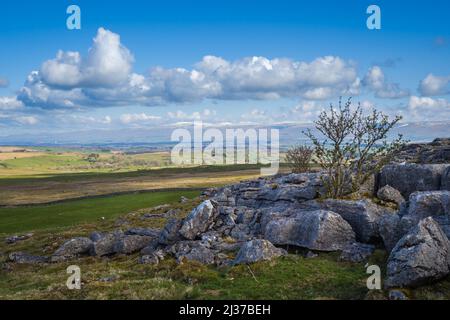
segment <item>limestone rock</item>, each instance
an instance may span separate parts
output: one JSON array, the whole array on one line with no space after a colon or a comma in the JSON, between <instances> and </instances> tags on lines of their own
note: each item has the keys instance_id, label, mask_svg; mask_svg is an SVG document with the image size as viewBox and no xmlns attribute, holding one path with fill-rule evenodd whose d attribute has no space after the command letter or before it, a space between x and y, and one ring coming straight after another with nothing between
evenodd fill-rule
<instances>
[{"instance_id":1,"label":"limestone rock","mask_svg":"<svg viewBox=\"0 0 450 320\"><path fill-rule=\"evenodd\" d=\"M264 238L276 245L293 245L307 248L311 250L326 251L334 251L341 250L349 244L355 241L355 234L350 225L338 214L330 211L320 210L300 213L292 217L282 218L273 220L267 224L264 236Z\"/></svg>"},{"instance_id":2,"label":"limestone rock","mask_svg":"<svg viewBox=\"0 0 450 320\"><path fill-rule=\"evenodd\" d=\"M414 287L426 284L443 278L450 273L450 243L438 224L430 217L420 220L419 224L400 240L392 251L388 259L386 287Z\"/></svg>"},{"instance_id":3,"label":"limestone rock","mask_svg":"<svg viewBox=\"0 0 450 320\"><path fill-rule=\"evenodd\" d=\"M217 205L210 200L206 200L201 204L193 210L191 212L184 221L179 232L185 239L193 240L204 232L210 229L215 222L216 217L218 216L218 212Z\"/></svg>"},{"instance_id":4,"label":"limestone rock","mask_svg":"<svg viewBox=\"0 0 450 320\"><path fill-rule=\"evenodd\" d=\"M81 255L89 253L94 243L88 238L84 237L79 237L70 240L66 242L52 255L51 260L53 262L60 262L75 258Z\"/></svg>"},{"instance_id":5,"label":"limestone rock","mask_svg":"<svg viewBox=\"0 0 450 320\"><path fill-rule=\"evenodd\" d=\"M264 260L270 260L281 256L287 254L285 250L277 248L271 243L267 240L256 239L247 242L242 246L232 264L243 264L252 263Z\"/></svg>"}]
</instances>

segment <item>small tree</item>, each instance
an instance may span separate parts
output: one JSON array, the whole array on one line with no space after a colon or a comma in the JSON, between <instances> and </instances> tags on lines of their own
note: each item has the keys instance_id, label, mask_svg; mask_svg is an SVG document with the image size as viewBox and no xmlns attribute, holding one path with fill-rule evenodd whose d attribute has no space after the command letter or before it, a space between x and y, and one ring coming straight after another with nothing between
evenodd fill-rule
<instances>
[{"instance_id":1,"label":"small tree","mask_svg":"<svg viewBox=\"0 0 450 320\"><path fill-rule=\"evenodd\" d=\"M302 145L300 146L296 146L292 147L287 151L286 156L286 161L289 166L292 170L293 173L298 173L307 172L310 168L310 164L313 152L312 148L307 146Z\"/></svg>"},{"instance_id":2,"label":"small tree","mask_svg":"<svg viewBox=\"0 0 450 320\"><path fill-rule=\"evenodd\" d=\"M357 192L364 183L385 164L390 160L395 151L399 150L405 143L400 135L394 141L387 142L387 134L401 119L400 115L391 120L381 112L375 110L369 115L365 116L359 103L356 109L352 110L351 97L343 106L340 99L337 110L331 104L329 112L323 111L315 123L315 128L326 138L321 142L309 129L303 133L310 138L314 146L315 161L328 173L324 181L328 197L339 198L351 192Z\"/></svg>"}]
</instances>

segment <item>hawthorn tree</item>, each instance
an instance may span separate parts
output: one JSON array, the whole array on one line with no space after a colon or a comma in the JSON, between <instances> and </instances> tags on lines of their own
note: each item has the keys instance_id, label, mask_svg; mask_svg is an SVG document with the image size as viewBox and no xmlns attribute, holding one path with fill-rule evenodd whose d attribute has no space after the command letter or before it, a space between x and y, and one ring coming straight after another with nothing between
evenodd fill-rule
<instances>
[{"instance_id":1,"label":"hawthorn tree","mask_svg":"<svg viewBox=\"0 0 450 320\"><path fill-rule=\"evenodd\" d=\"M397 116L391 121L388 116L375 109L370 114L365 115L360 104L354 109L350 97L344 105L340 99L337 109L330 103L329 110L321 112L315 124L315 128L323 135L324 139L316 137L310 129L303 133L312 141L314 152L313 161L322 167L327 173L323 181L326 188L328 197L341 198L350 193L357 192L363 184L383 166L391 160L393 154L405 144L402 135L389 142L386 135L403 117Z\"/></svg>"}]
</instances>

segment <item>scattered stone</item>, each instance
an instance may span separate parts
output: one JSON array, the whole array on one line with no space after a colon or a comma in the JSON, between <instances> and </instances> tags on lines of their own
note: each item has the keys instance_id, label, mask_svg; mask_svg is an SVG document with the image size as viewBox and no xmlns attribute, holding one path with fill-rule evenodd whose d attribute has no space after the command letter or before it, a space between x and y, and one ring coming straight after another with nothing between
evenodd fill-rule
<instances>
[{"instance_id":1,"label":"scattered stone","mask_svg":"<svg viewBox=\"0 0 450 320\"><path fill-rule=\"evenodd\" d=\"M102 282L106 282L107 283L117 281L120 277L117 275L113 275L105 277L99 279L98 281Z\"/></svg>"},{"instance_id":2,"label":"scattered stone","mask_svg":"<svg viewBox=\"0 0 450 320\"><path fill-rule=\"evenodd\" d=\"M375 246L367 244L357 243L352 243L343 249L341 254L340 259L344 261L353 262L357 263L365 261L372 255L375 249Z\"/></svg>"},{"instance_id":3,"label":"scattered stone","mask_svg":"<svg viewBox=\"0 0 450 320\"><path fill-rule=\"evenodd\" d=\"M22 252L14 252L9 254L9 260L14 263L21 264L42 264L50 262L48 257L30 255L30 254Z\"/></svg>"},{"instance_id":4,"label":"scattered stone","mask_svg":"<svg viewBox=\"0 0 450 320\"><path fill-rule=\"evenodd\" d=\"M142 255L144 256L140 257L139 262L141 264L155 264L155 265L159 264L160 261L164 260L165 256L164 252L161 250L159 250L147 255Z\"/></svg>"},{"instance_id":5,"label":"scattered stone","mask_svg":"<svg viewBox=\"0 0 450 320\"><path fill-rule=\"evenodd\" d=\"M257 239L246 242L241 248L232 264L243 264L252 263L264 260L270 260L288 254L284 249L276 248L273 244L266 240Z\"/></svg>"},{"instance_id":6,"label":"scattered stone","mask_svg":"<svg viewBox=\"0 0 450 320\"><path fill-rule=\"evenodd\" d=\"M115 242L114 247L114 249L113 247L115 253L124 254L130 254L138 251L149 245L149 244L154 238L146 236L132 235L127 235Z\"/></svg>"},{"instance_id":7,"label":"scattered stone","mask_svg":"<svg viewBox=\"0 0 450 320\"><path fill-rule=\"evenodd\" d=\"M9 237L6 238L5 241L8 244L13 244L17 242L26 240L32 237L33 235L33 233L28 233L24 235L16 235Z\"/></svg>"},{"instance_id":8,"label":"scattered stone","mask_svg":"<svg viewBox=\"0 0 450 320\"><path fill-rule=\"evenodd\" d=\"M408 296L402 291L400 290L396 290L394 289L389 291L389 300L409 300Z\"/></svg>"},{"instance_id":9,"label":"scattered stone","mask_svg":"<svg viewBox=\"0 0 450 320\"><path fill-rule=\"evenodd\" d=\"M175 244L170 248L170 252L175 255L178 263L182 263L184 260L191 261L195 261L199 262L203 264L215 264L215 256L213 251L209 248L208 244L201 241L180 241Z\"/></svg>"},{"instance_id":10,"label":"scattered stone","mask_svg":"<svg viewBox=\"0 0 450 320\"><path fill-rule=\"evenodd\" d=\"M93 243L89 238L83 237L79 237L70 240L64 243L51 257L51 262L60 262L79 257L80 255L87 254L92 249Z\"/></svg>"},{"instance_id":11,"label":"scattered stone","mask_svg":"<svg viewBox=\"0 0 450 320\"><path fill-rule=\"evenodd\" d=\"M171 218L177 216L180 212L180 210L178 209L171 209L164 213L147 213L142 216L142 219L149 219L166 218Z\"/></svg>"},{"instance_id":12,"label":"scattered stone","mask_svg":"<svg viewBox=\"0 0 450 320\"><path fill-rule=\"evenodd\" d=\"M91 233L89 237L94 243L102 239L105 235L106 234L96 231L95 231Z\"/></svg>"},{"instance_id":13,"label":"scattered stone","mask_svg":"<svg viewBox=\"0 0 450 320\"><path fill-rule=\"evenodd\" d=\"M118 218L115 222L115 227L120 227L129 225L131 223L126 219L122 218Z\"/></svg>"},{"instance_id":14,"label":"scattered stone","mask_svg":"<svg viewBox=\"0 0 450 320\"><path fill-rule=\"evenodd\" d=\"M387 288L398 287L414 287L429 283L443 278L449 274L450 270L450 243L438 224L430 217L420 220L419 224L400 240L390 254L387 267L387 279L385 283Z\"/></svg>"},{"instance_id":15,"label":"scattered stone","mask_svg":"<svg viewBox=\"0 0 450 320\"><path fill-rule=\"evenodd\" d=\"M94 242L92 247L90 253L93 256L100 256L98 257L110 255L116 253L115 249L115 245L117 241L118 241L124 237L124 234L120 231L116 231L116 232L105 234L101 236L98 240Z\"/></svg>"},{"instance_id":16,"label":"scattered stone","mask_svg":"<svg viewBox=\"0 0 450 320\"><path fill-rule=\"evenodd\" d=\"M268 223L265 231L264 238L276 245L293 245L319 251L334 251L341 250L350 243L355 242L355 234L350 225L338 214L330 211L320 210L303 213L300 213L293 217L276 219Z\"/></svg>"},{"instance_id":17,"label":"scattered stone","mask_svg":"<svg viewBox=\"0 0 450 320\"><path fill-rule=\"evenodd\" d=\"M189 200L187 197L181 196L180 201L180 203L187 203Z\"/></svg>"},{"instance_id":18,"label":"scattered stone","mask_svg":"<svg viewBox=\"0 0 450 320\"><path fill-rule=\"evenodd\" d=\"M158 237L161 231L162 230L150 228L144 228L138 227L136 228L132 228L126 231L125 234L126 235L131 235L146 236L155 238Z\"/></svg>"},{"instance_id":19,"label":"scattered stone","mask_svg":"<svg viewBox=\"0 0 450 320\"><path fill-rule=\"evenodd\" d=\"M388 202L396 203L399 207L403 202L404 204L405 200L401 194L398 190L388 185L386 185L379 189L377 193L377 197L381 200Z\"/></svg>"},{"instance_id":20,"label":"scattered stone","mask_svg":"<svg viewBox=\"0 0 450 320\"><path fill-rule=\"evenodd\" d=\"M178 219L169 219L169 220L161 232L159 236L159 238L158 242L163 245L170 245L180 240L181 240L181 235L180 237L179 231L182 225L182 221Z\"/></svg>"},{"instance_id":21,"label":"scattered stone","mask_svg":"<svg viewBox=\"0 0 450 320\"><path fill-rule=\"evenodd\" d=\"M311 251L308 251L305 257L305 258L310 259L312 259L318 257L318 254L315 253Z\"/></svg>"},{"instance_id":22,"label":"scattered stone","mask_svg":"<svg viewBox=\"0 0 450 320\"><path fill-rule=\"evenodd\" d=\"M208 230L214 225L215 219L218 215L218 211L217 206L211 200L207 200L191 211L191 212L184 221L181 228L179 232L185 239L193 240Z\"/></svg>"}]
</instances>

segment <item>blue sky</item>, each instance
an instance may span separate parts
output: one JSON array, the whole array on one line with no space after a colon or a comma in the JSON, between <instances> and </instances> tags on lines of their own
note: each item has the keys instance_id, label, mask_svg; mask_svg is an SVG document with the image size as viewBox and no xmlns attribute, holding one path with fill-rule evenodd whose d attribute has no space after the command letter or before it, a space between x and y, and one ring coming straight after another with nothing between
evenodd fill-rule
<instances>
[{"instance_id":1,"label":"blue sky","mask_svg":"<svg viewBox=\"0 0 450 320\"><path fill-rule=\"evenodd\" d=\"M82 130L96 128L158 127L200 119L210 123L252 123L311 122L323 107L343 96L351 96L368 108L375 106L392 115L401 114L408 121L450 120L450 18L450 3L444 0L423 2L411 1L233 1L91 1L41 1L37 4L26 1L2 1L0 15L0 136L30 132ZM66 25L66 9L71 3L81 7L82 30L67 30ZM371 3L381 7L382 30L369 30L366 26L366 9Z\"/></svg>"}]
</instances>

